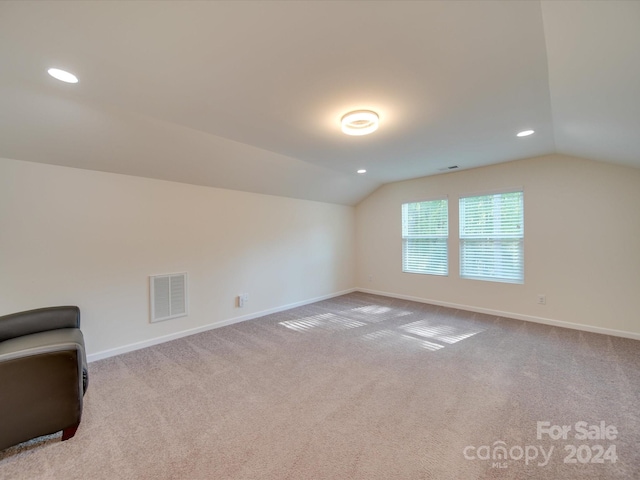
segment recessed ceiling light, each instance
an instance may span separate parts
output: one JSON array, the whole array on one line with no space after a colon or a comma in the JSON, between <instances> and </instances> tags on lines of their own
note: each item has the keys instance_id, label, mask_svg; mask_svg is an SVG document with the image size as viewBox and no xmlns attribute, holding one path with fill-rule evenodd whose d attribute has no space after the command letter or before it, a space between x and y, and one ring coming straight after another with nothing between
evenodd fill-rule
<instances>
[{"instance_id":1,"label":"recessed ceiling light","mask_svg":"<svg viewBox=\"0 0 640 480\"><path fill-rule=\"evenodd\" d=\"M49 75L61 81L68 83L78 83L78 78L74 75L66 71L59 69L54 68L50 68L48 71Z\"/></svg>"},{"instance_id":2,"label":"recessed ceiling light","mask_svg":"<svg viewBox=\"0 0 640 480\"><path fill-rule=\"evenodd\" d=\"M526 131L522 131L517 134L518 137L523 137L531 135L534 133L534 130L524 130Z\"/></svg>"},{"instance_id":3,"label":"recessed ceiling light","mask_svg":"<svg viewBox=\"0 0 640 480\"><path fill-rule=\"evenodd\" d=\"M360 169L356 171L358 172L356 173L360 174L364 174L368 171L365 169Z\"/></svg>"},{"instance_id":4,"label":"recessed ceiling light","mask_svg":"<svg viewBox=\"0 0 640 480\"><path fill-rule=\"evenodd\" d=\"M348 135L357 136L369 134L375 131L378 127L379 118L376 112L365 110L359 110L350 112L344 115L341 120L342 128L342 132Z\"/></svg>"}]
</instances>

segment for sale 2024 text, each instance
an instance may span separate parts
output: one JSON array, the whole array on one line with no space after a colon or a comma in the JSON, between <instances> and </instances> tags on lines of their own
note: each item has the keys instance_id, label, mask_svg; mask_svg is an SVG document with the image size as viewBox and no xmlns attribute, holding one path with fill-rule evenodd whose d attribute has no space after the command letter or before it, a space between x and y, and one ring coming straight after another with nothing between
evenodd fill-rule
<instances>
[{"instance_id":1,"label":"for sale 2024 text","mask_svg":"<svg viewBox=\"0 0 640 480\"><path fill-rule=\"evenodd\" d=\"M571 435L575 441L613 441L617 439L618 435L618 429L613 425L607 425L605 421L601 421L597 424L590 425L588 422L582 421L577 422L573 425L551 425L551 422L545 421L537 421L537 439L541 440L546 436L553 440L568 440ZM570 444L565 446L565 450L567 454L564 459L564 463L606 463L604 462L616 463L618 458L615 444L606 445L598 444L584 444L578 445Z\"/></svg>"}]
</instances>

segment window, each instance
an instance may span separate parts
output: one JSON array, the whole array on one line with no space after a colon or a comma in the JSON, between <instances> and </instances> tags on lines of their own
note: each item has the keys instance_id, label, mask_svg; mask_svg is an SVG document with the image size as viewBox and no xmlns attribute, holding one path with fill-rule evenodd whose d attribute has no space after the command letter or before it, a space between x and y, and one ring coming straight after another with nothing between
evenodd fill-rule
<instances>
[{"instance_id":1,"label":"window","mask_svg":"<svg viewBox=\"0 0 640 480\"><path fill-rule=\"evenodd\" d=\"M523 264L523 191L514 191L504 193L464 197L460 198L460 277L465 278L514 283L524 283Z\"/></svg>"},{"instance_id":2,"label":"window","mask_svg":"<svg viewBox=\"0 0 640 480\"><path fill-rule=\"evenodd\" d=\"M403 270L403 272L437 275L448 275L448 199L442 199L434 200L415 203L407 203L402 205Z\"/></svg>"}]
</instances>

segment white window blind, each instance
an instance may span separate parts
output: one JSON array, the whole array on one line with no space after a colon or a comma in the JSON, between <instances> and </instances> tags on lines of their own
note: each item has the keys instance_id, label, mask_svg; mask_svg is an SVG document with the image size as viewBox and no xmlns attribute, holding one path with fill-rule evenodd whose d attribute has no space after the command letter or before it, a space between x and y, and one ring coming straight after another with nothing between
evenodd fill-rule
<instances>
[{"instance_id":1,"label":"white window blind","mask_svg":"<svg viewBox=\"0 0 640 480\"><path fill-rule=\"evenodd\" d=\"M447 199L434 200L414 203L407 203L402 205L402 229L403 251L403 272L436 275L448 275L448 203Z\"/></svg>"},{"instance_id":2,"label":"white window blind","mask_svg":"<svg viewBox=\"0 0 640 480\"><path fill-rule=\"evenodd\" d=\"M523 203L523 192L518 190L510 192L460 198L459 206L460 224L460 276L465 278L515 283L524 283L523 252L524 226Z\"/></svg>"}]
</instances>

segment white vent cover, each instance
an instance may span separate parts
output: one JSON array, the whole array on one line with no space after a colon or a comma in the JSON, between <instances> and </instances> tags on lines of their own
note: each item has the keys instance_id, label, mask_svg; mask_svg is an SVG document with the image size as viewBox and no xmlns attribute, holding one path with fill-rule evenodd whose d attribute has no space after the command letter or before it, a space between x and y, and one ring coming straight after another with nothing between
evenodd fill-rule
<instances>
[{"instance_id":1,"label":"white vent cover","mask_svg":"<svg viewBox=\"0 0 640 480\"><path fill-rule=\"evenodd\" d=\"M187 273L179 273L166 275L150 276L150 288L151 322L156 322L181 317L187 315Z\"/></svg>"}]
</instances>

